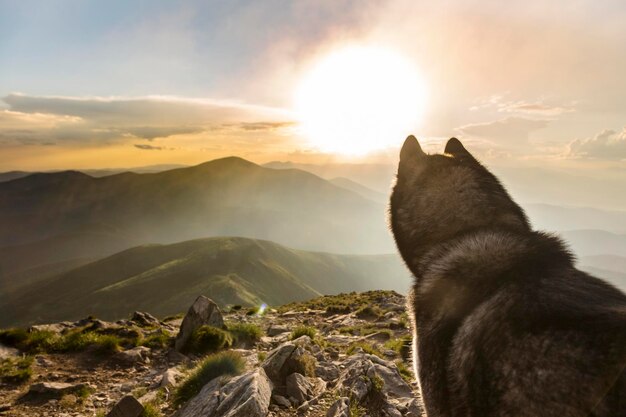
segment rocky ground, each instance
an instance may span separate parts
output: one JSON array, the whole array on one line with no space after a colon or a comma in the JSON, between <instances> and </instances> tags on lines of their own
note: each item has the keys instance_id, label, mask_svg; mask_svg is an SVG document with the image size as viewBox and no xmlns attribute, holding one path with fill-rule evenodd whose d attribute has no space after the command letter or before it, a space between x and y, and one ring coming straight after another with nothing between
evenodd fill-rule
<instances>
[{"instance_id":1,"label":"rocky ground","mask_svg":"<svg viewBox=\"0 0 626 417\"><path fill-rule=\"evenodd\" d=\"M32 328L25 334L14 331L1 333L0 416L108 416L117 417L164 416L188 417L201 416L311 416L420 416L420 410L409 364L410 340L404 297L394 292L375 291L328 296L258 312L233 305L221 312L209 299L199 298L186 315L158 320L146 313L135 313L130 319L112 323L90 318L74 323L60 323ZM262 330L262 334L246 340L234 340L225 350L242 359L243 367L233 376L225 375L205 381L195 390L197 394L181 402L179 392L207 358L207 354L191 353L184 348L191 334L203 325L232 329L241 324Z\"/></svg>"}]
</instances>

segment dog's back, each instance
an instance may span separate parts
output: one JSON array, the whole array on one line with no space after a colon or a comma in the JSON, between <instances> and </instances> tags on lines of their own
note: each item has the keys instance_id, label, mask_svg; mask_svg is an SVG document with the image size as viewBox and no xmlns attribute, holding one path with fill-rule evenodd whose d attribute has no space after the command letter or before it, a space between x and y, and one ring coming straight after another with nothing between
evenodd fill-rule
<instances>
[{"instance_id":1,"label":"dog's back","mask_svg":"<svg viewBox=\"0 0 626 417\"><path fill-rule=\"evenodd\" d=\"M626 296L610 285L575 269L570 255L557 238L531 230L523 213L497 181L455 140L451 140L444 156L423 154L416 141L405 144L391 204L391 223L400 252L416 278L410 303L414 322L415 363L427 417L446 416L610 417L626 416ZM472 210L461 209L464 199Z\"/></svg>"}]
</instances>

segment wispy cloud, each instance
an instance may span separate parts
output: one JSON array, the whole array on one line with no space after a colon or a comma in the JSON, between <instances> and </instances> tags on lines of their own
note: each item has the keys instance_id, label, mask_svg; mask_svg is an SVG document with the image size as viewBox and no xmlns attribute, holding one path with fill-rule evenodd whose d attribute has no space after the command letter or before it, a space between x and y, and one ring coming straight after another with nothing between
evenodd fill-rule
<instances>
[{"instance_id":1,"label":"wispy cloud","mask_svg":"<svg viewBox=\"0 0 626 417\"><path fill-rule=\"evenodd\" d=\"M151 145L147 144L134 144L133 146L136 148L143 150L163 150L164 148L165 147Z\"/></svg>"},{"instance_id":2,"label":"wispy cloud","mask_svg":"<svg viewBox=\"0 0 626 417\"><path fill-rule=\"evenodd\" d=\"M626 127L619 131L607 129L590 138L573 140L567 147L566 156L576 158L598 159L611 160L626 160Z\"/></svg>"},{"instance_id":3,"label":"wispy cloud","mask_svg":"<svg viewBox=\"0 0 626 417\"><path fill-rule=\"evenodd\" d=\"M32 144L50 142L87 144L116 142L135 139L155 140L179 135L196 134L222 129L228 125L230 129L248 131L274 131L292 124L288 114L285 110L231 101L164 96L126 97L77 97L33 96L18 94L10 94L2 99L9 109L0 111L0 137L5 141Z\"/></svg>"}]
</instances>

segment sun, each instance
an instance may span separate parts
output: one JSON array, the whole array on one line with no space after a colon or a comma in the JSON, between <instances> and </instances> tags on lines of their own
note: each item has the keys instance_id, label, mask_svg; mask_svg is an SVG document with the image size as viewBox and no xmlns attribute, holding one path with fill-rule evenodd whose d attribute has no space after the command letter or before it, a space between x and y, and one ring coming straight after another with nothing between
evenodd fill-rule
<instances>
[{"instance_id":1,"label":"sun","mask_svg":"<svg viewBox=\"0 0 626 417\"><path fill-rule=\"evenodd\" d=\"M336 50L318 61L304 78L295 94L295 108L300 125L311 146L325 152L353 155L361 155L395 145L418 127L422 115L426 94L419 72L408 58L391 49L369 46L351 46Z\"/></svg>"}]
</instances>

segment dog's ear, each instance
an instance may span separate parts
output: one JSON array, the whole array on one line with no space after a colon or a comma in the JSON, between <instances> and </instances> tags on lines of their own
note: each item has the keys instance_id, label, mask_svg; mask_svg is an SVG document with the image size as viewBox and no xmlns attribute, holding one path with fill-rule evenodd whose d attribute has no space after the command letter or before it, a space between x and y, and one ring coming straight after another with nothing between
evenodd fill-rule
<instances>
[{"instance_id":1,"label":"dog's ear","mask_svg":"<svg viewBox=\"0 0 626 417\"><path fill-rule=\"evenodd\" d=\"M420 159L426 156L418 142L416 138L412 134L406 138L406 139L401 149L400 154L400 162L403 163L409 162L413 160Z\"/></svg>"},{"instance_id":2,"label":"dog's ear","mask_svg":"<svg viewBox=\"0 0 626 417\"><path fill-rule=\"evenodd\" d=\"M453 137L453 138L449 139L445 147L444 153L451 155L461 160L468 160L475 161L475 158L469 153L458 139Z\"/></svg>"}]
</instances>

